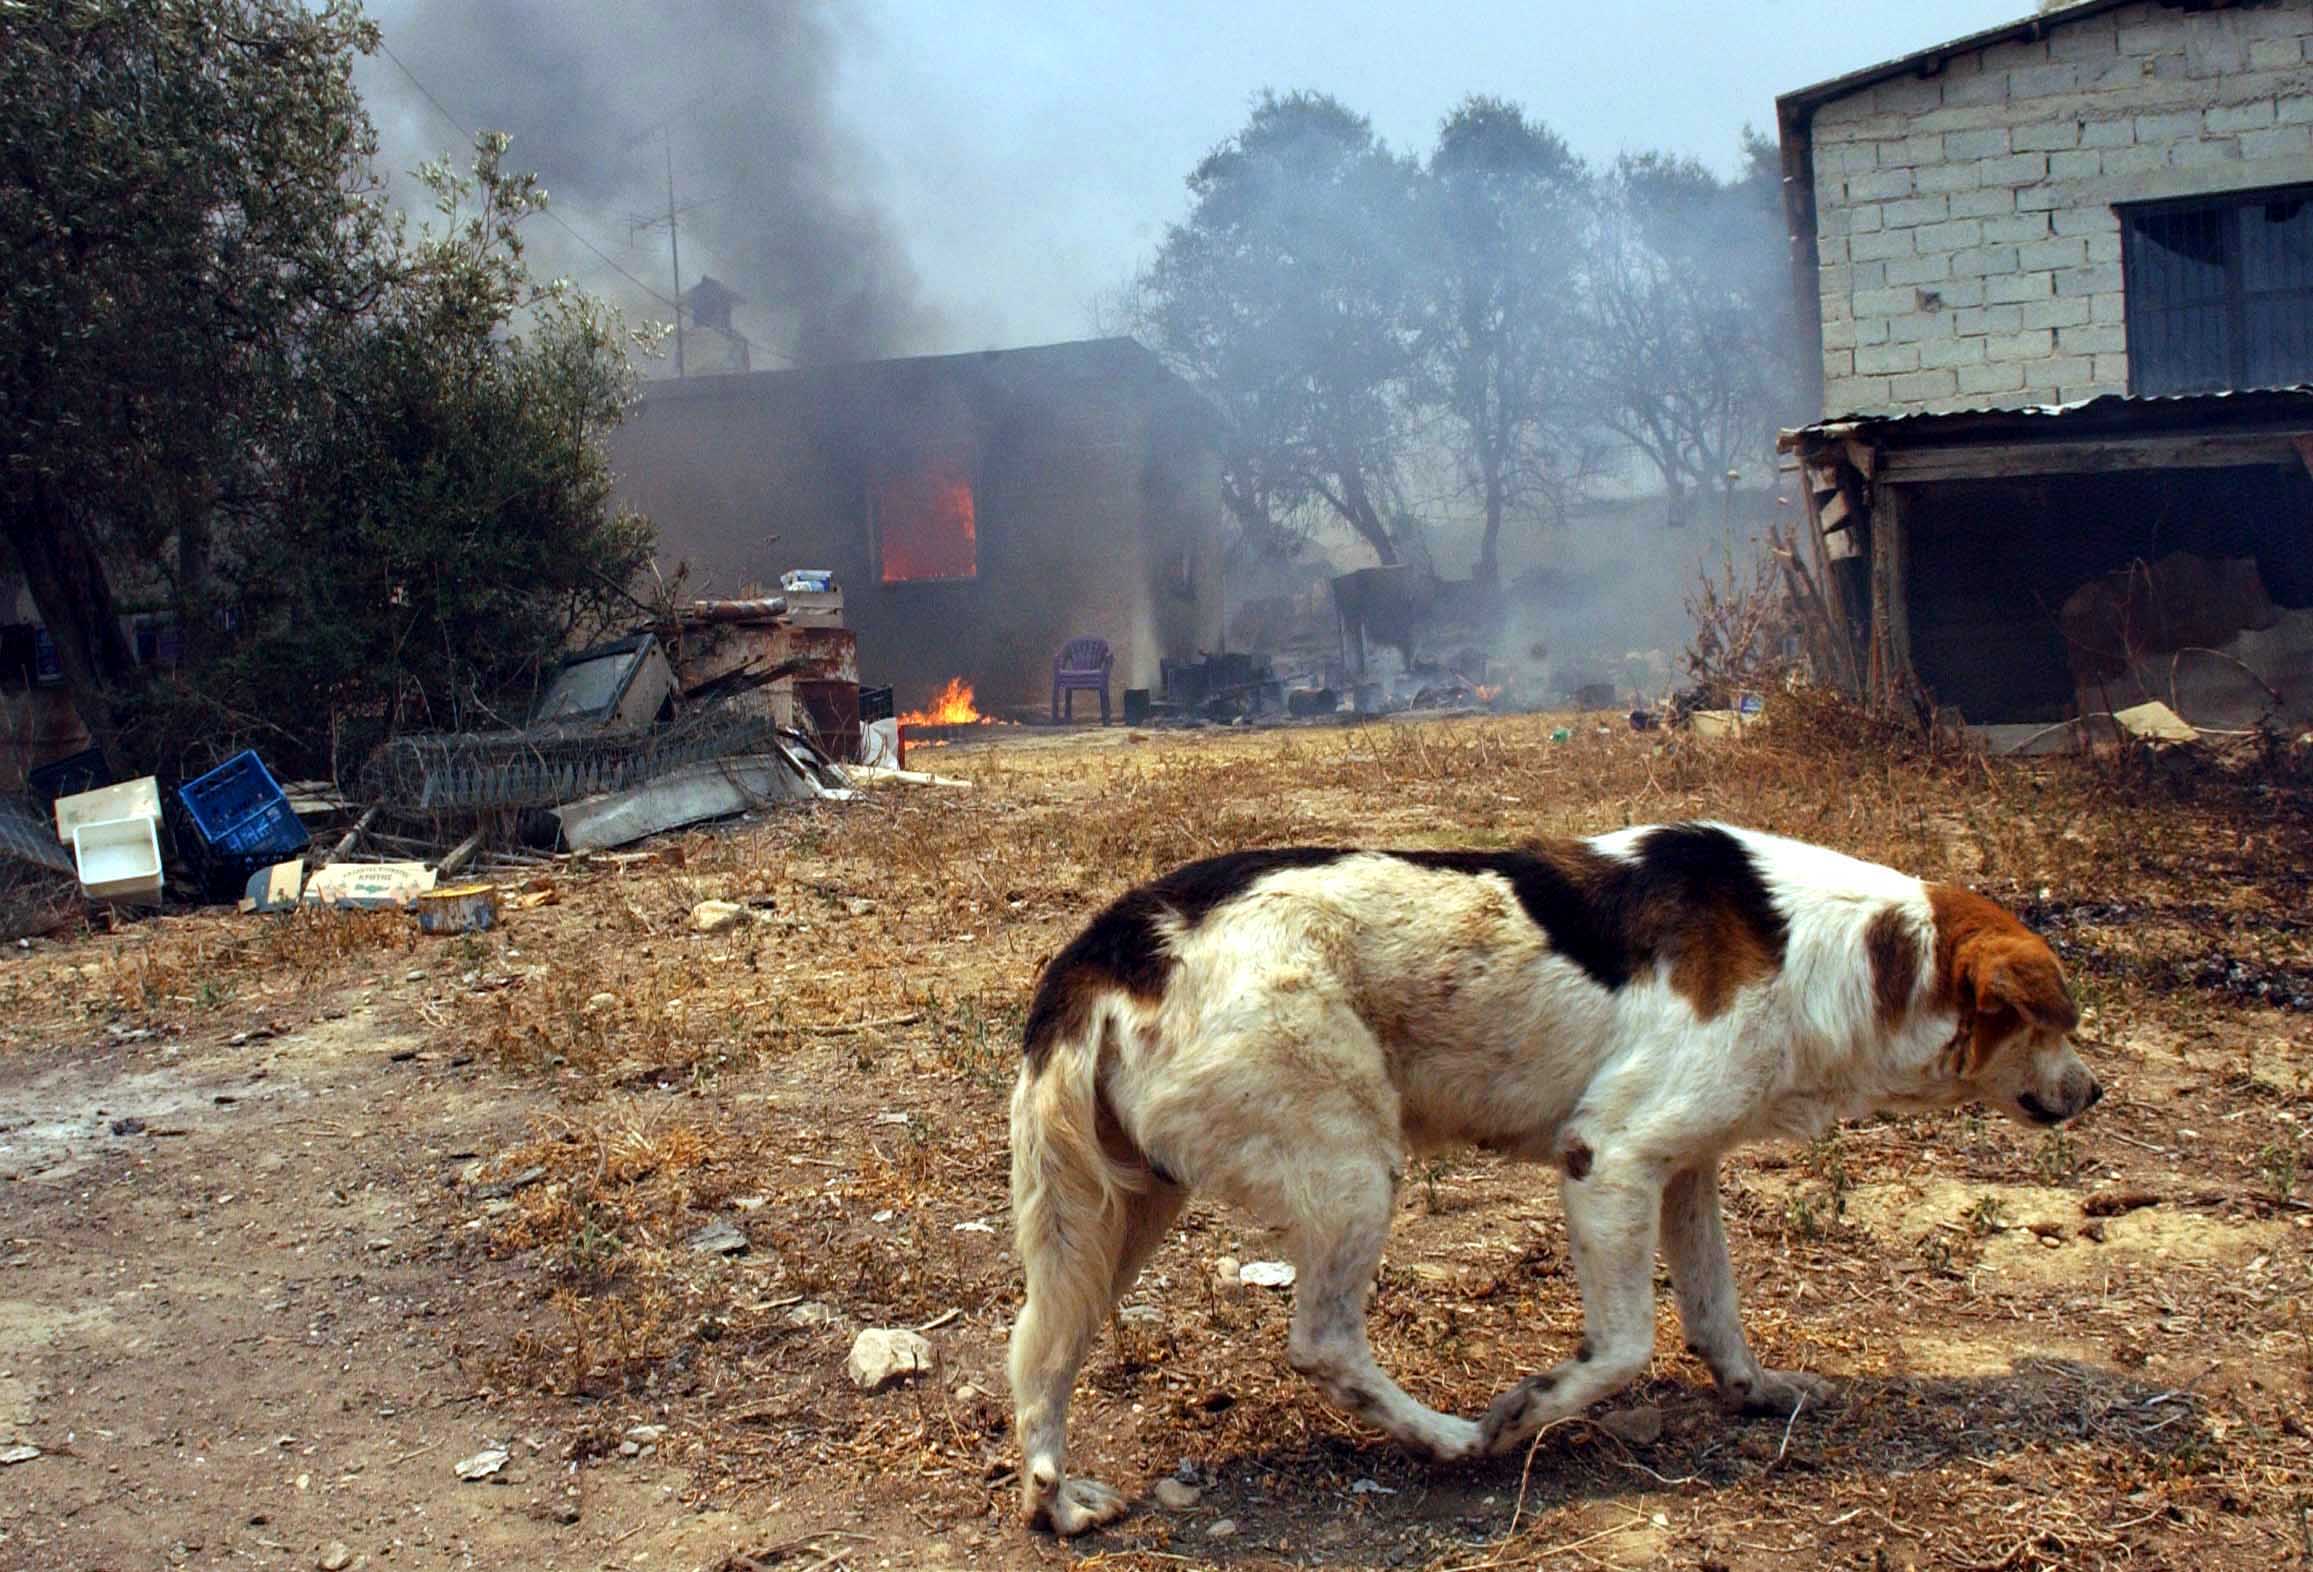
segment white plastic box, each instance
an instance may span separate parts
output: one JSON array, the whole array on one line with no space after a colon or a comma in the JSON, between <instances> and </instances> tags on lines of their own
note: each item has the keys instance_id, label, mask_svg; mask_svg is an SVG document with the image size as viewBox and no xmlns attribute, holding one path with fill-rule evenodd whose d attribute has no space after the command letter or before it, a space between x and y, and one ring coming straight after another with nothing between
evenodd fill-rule
<instances>
[{"instance_id":1,"label":"white plastic box","mask_svg":"<svg viewBox=\"0 0 2313 1572\"><path fill-rule=\"evenodd\" d=\"M71 842L75 828L80 825L142 817L160 821L162 810L156 777L147 777L58 798L54 805L58 839L67 843Z\"/></svg>"},{"instance_id":2,"label":"white plastic box","mask_svg":"<svg viewBox=\"0 0 2313 1572\"><path fill-rule=\"evenodd\" d=\"M158 902L163 886L162 867L156 820L140 815L136 817L80 823L72 831L73 848L83 891L92 899L133 902Z\"/></svg>"}]
</instances>

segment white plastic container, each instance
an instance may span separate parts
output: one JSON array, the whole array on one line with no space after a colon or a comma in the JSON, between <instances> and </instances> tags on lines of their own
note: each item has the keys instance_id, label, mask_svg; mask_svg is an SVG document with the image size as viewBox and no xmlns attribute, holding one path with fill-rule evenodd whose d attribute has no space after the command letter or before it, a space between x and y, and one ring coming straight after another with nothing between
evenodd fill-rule
<instances>
[{"instance_id":1,"label":"white plastic container","mask_svg":"<svg viewBox=\"0 0 2313 1572\"><path fill-rule=\"evenodd\" d=\"M142 778L56 799L54 809L59 841L71 843L76 826L147 816L158 824L162 811L157 780L148 776Z\"/></svg>"},{"instance_id":2,"label":"white plastic container","mask_svg":"<svg viewBox=\"0 0 2313 1572\"><path fill-rule=\"evenodd\" d=\"M73 831L73 848L83 891L92 899L133 902L158 902L164 884L156 820L140 816L78 824Z\"/></svg>"}]
</instances>

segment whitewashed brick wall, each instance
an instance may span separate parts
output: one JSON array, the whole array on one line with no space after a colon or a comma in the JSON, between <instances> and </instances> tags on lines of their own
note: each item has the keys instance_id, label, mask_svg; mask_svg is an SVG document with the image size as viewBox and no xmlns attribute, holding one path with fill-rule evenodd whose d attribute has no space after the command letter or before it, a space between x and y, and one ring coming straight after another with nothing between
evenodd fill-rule
<instances>
[{"instance_id":1,"label":"whitewashed brick wall","mask_svg":"<svg viewBox=\"0 0 2313 1572\"><path fill-rule=\"evenodd\" d=\"M2189 14L2150 2L2067 23L2054 16L2043 40L2012 42L1950 59L1936 76L1898 78L1819 107L1812 129L1821 278L1825 414L2016 406L2127 391L2119 203L2313 181L2313 0L2276 0L2259 6Z\"/></svg>"}]
</instances>

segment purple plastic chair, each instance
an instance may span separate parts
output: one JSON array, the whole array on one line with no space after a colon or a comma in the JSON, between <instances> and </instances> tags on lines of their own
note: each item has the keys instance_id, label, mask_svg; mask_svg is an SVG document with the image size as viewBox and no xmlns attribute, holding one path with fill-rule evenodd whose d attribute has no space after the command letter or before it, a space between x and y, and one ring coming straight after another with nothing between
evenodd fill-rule
<instances>
[{"instance_id":1,"label":"purple plastic chair","mask_svg":"<svg viewBox=\"0 0 2313 1572\"><path fill-rule=\"evenodd\" d=\"M1073 695L1077 691L1093 691L1099 694L1102 725L1108 724L1110 716L1109 682L1114 657L1106 641L1091 636L1071 639L1055 658L1053 668L1052 717L1055 722L1072 718Z\"/></svg>"}]
</instances>

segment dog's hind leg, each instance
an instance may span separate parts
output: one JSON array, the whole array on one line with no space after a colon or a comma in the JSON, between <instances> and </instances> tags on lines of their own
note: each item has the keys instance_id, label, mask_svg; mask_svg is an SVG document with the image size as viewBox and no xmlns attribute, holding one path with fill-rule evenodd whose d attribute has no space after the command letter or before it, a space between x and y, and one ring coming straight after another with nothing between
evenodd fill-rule
<instances>
[{"instance_id":1,"label":"dog's hind leg","mask_svg":"<svg viewBox=\"0 0 2313 1572\"><path fill-rule=\"evenodd\" d=\"M1027 1294L1011 1335L1009 1371L1022 1464L1022 1515L1066 1538L1122 1517L1125 1499L1106 1484L1065 1474L1066 1429L1071 1393L1083 1360L1123 1287L1131 1281L1177 1215L1185 1194L1121 1150L1113 1130L1104 1139L1093 1047L1066 1045L1043 1070L1025 1069L1015 1093L1012 1120L1015 1238L1026 1276Z\"/></svg>"},{"instance_id":2,"label":"dog's hind leg","mask_svg":"<svg viewBox=\"0 0 2313 1572\"><path fill-rule=\"evenodd\" d=\"M1789 1415L1807 1401L1828 1396L1829 1384L1808 1373L1764 1370L1748 1345L1738 1310L1736 1288L1721 1218L1715 1158L1672 1176L1662 1200L1663 1249L1673 1278L1688 1347L1707 1364L1726 1399L1747 1412Z\"/></svg>"},{"instance_id":3,"label":"dog's hind leg","mask_svg":"<svg viewBox=\"0 0 2313 1572\"><path fill-rule=\"evenodd\" d=\"M1118 1250L1124 1240L1124 1218L1118 1214L1094 1214L1042 1239L1022 1240L1022 1260L1027 1266L1027 1297L1011 1335L1013 1414L1020 1438L1020 1514L1031 1523L1043 1523L1059 1536L1076 1535L1124 1516L1124 1498L1097 1480L1073 1480L1065 1473L1069 1446L1069 1395L1113 1299Z\"/></svg>"},{"instance_id":4,"label":"dog's hind leg","mask_svg":"<svg viewBox=\"0 0 2313 1572\"><path fill-rule=\"evenodd\" d=\"M1314 1202L1289 1224L1298 1282L1289 1343L1290 1364L1313 1382L1333 1405L1377 1427L1414 1454L1441 1462L1467 1457L1476 1452L1479 1436L1476 1423L1437 1412L1406 1393L1374 1360L1365 1325L1366 1304L1390 1226L1393 1190L1387 1154L1379 1150L1329 1160L1313 1153L1303 1158L1304 1192Z\"/></svg>"},{"instance_id":5,"label":"dog's hind leg","mask_svg":"<svg viewBox=\"0 0 2313 1572\"><path fill-rule=\"evenodd\" d=\"M1497 1454L1515 1449L1551 1423L1580 1413L1636 1378L1651 1359L1655 1325L1653 1270L1662 1186L1651 1163L1594 1149L1585 1141L1570 1138L1565 1157L1564 1209L1584 1308L1585 1339L1575 1357L1519 1383L1492 1403L1482 1423L1484 1451Z\"/></svg>"},{"instance_id":6,"label":"dog's hind leg","mask_svg":"<svg viewBox=\"0 0 2313 1572\"><path fill-rule=\"evenodd\" d=\"M1134 1285L1147 1262L1165 1240L1190 1195L1186 1187L1158 1178L1143 1192L1130 1199L1111 1290L1111 1302L1125 1295Z\"/></svg>"}]
</instances>

